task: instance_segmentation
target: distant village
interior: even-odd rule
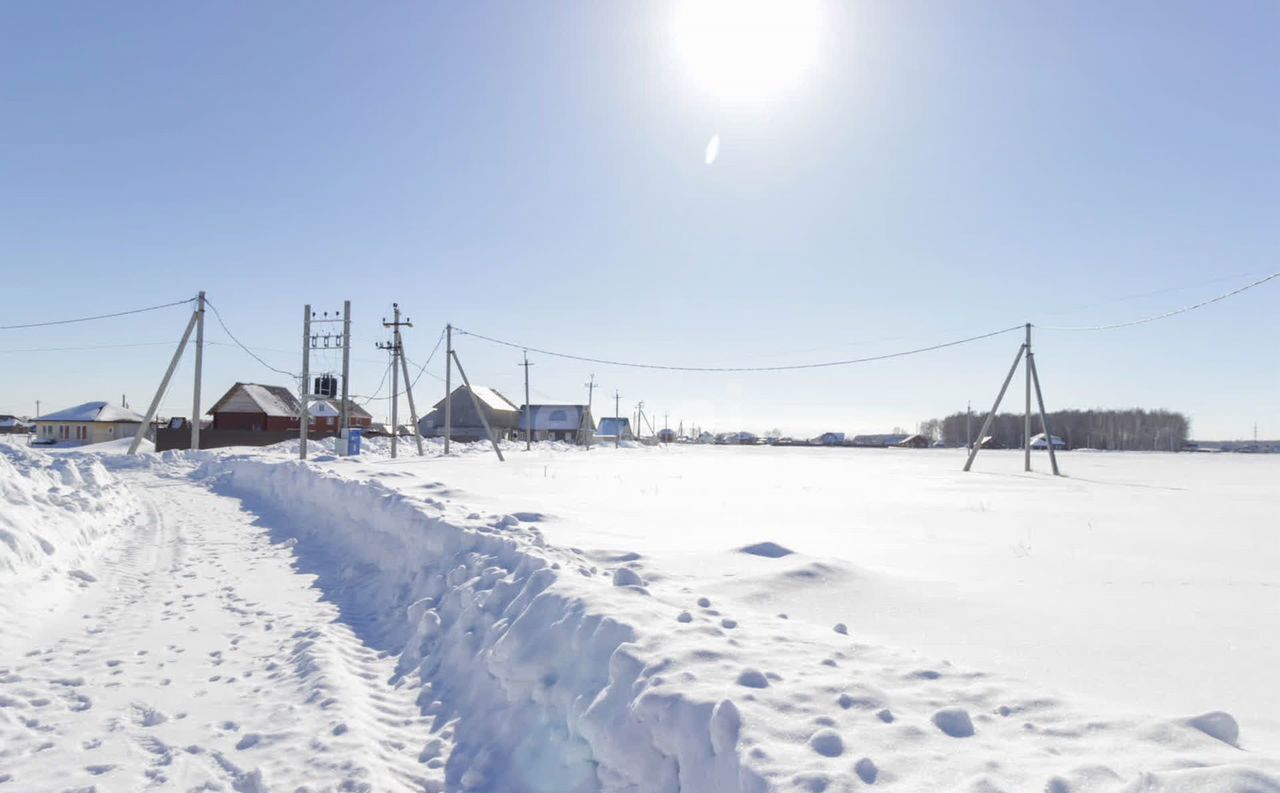
[[[711,432],[695,427],[655,427],[641,410],[632,416],[595,418],[589,404],[516,404],[493,387],[455,388],[449,397],[453,442],[488,441],[490,429],[497,440],[553,441],[581,445],[627,441],[651,444],[751,445],[921,449],[965,447],[967,442],[947,442],[927,434],[898,431],[874,434],[849,434],[832,430],[809,438],[786,437],[776,431],[760,434],[745,431]],[[201,420],[201,447],[264,446],[298,437],[302,403],[292,389],[285,386],[237,382],[216,400]],[[134,438],[145,417],[122,404],[94,401],[31,417],[0,415],[0,435],[23,436],[30,445],[78,446]],[[320,396],[309,403],[308,435],[315,440],[339,435],[343,411],[342,398]],[[190,448],[190,426],[185,416],[154,421],[145,434],[158,451]],[[1280,441],[1239,441],[1207,442],[1184,441],[1176,451],[1280,453]],[[411,422],[394,428],[396,436],[442,438],[445,431],[445,399],[441,399],[419,420],[416,429]],[[347,425],[367,437],[391,436],[394,429],[377,421],[358,400],[346,400]],[[980,439],[983,449],[1008,446],[993,435]],[[1072,447],[1056,434],[1049,438],[1055,449],[1065,450]],[[1045,435],[1033,435],[1032,448],[1045,449]],[[325,385],[318,383],[316,391],[323,394]]]

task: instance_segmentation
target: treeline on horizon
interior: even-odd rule
[[[1048,413],[1050,432],[1065,442],[1068,448],[1089,448],[1105,450],[1179,450],[1189,436],[1190,420],[1182,413],[1166,410],[1147,410],[1135,408],[1119,410],[1061,410]],[[921,434],[951,446],[965,446],[970,431],[975,442],[985,420],[986,413],[975,413],[968,417],[963,411],[938,419],[931,419],[921,424]],[[1023,435],[1023,413],[1001,413],[996,416],[988,433],[992,438],[990,446],[994,448],[1021,448]],[[1040,416],[1036,412],[1032,418],[1032,435],[1042,432]]]

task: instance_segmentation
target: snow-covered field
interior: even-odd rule
[[[1064,479],[1024,473],[1015,453],[984,453],[968,476],[956,451],[670,447],[625,449],[509,446],[505,465],[477,445],[454,456],[386,457],[380,441],[359,461],[317,453],[302,465],[281,449],[99,457],[93,448],[46,453],[0,448],[0,522],[21,548],[0,565],[0,789],[469,790],[505,791],[954,790],[991,791],[1280,791],[1280,538],[1280,459],[1262,456],[1063,454]],[[42,538],[76,555],[32,554]]]

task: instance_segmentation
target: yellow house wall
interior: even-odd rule
[[[118,422],[35,422],[37,438],[52,438],[61,443],[76,444],[99,443],[125,437],[134,437],[139,423]],[[87,438],[79,439],[76,432],[79,427],[86,428]],[[67,433],[64,440],[61,427],[67,427]],[[51,427],[51,435],[46,431],[45,427]]]

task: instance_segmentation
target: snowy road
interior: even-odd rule
[[[276,544],[235,501],[184,481],[135,472],[122,475],[140,498],[142,510],[72,598],[35,620],[22,618],[18,607],[0,627],[0,779],[2,789],[132,791],[162,782],[165,789],[265,790],[264,778],[277,790],[316,786],[327,789],[418,790],[438,788],[442,762],[423,749],[432,738],[409,690],[388,685],[395,661],[365,646],[306,575],[295,571],[290,544]]]

